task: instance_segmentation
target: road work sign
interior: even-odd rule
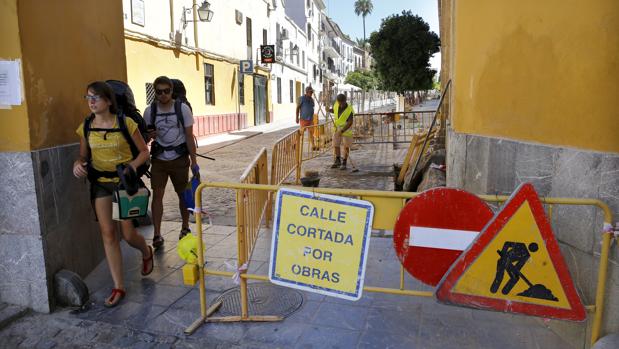
[[[423,192],[409,201],[401,211],[396,221],[394,229],[394,245],[397,255],[405,269],[415,278],[429,285],[436,286],[457,258],[474,240],[482,229],[493,218],[493,212],[487,204],[475,195],[459,189],[449,188],[435,188]]]
[[[280,285],[356,301],[361,298],[365,272],[365,268],[371,232],[373,213],[373,205],[366,201],[283,188],[278,191],[275,204],[274,222],[269,274],[271,282]]]
[[[436,292],[437,299],[443,302],[490,310],[518,313],[551,318],[580,321],[586,318],[585,310],[578,295],[538,196],[531,184],[523,184],[512,196],[502,209],[488,224],[469,248],[459,257],[440,283]]]

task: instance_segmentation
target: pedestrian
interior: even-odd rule
[[[299,124],[300,122],[300,129],[302,133],[307,129],[309,136],[310,143],[312,150],[319,150],[314,144],[313,130],[309,127],[313,126],[314,107],[315,107],[313,96],[314,91],[312,87],[308,86],[305,90],[305,94],[299,98],[296,110],[296,123]]]
[[[345,170],[347,165],[347,160],[352,142],[352,132],[353,116],[354,112],[352,106],[347,104],[346,97],[344,94],[339,94],[336,98],[333,108],[328,111],[334,114],[334,121],[335,131],[333,135],[333,143],[335,155],[335,160],[331,167],[332,168],[340,168],[341,170]],[[342,159],[340,146],[344,146],[344,155]]]
[[[179,201],[178,205],[182,221],[182,226],[179,236],[179,240],[187,234],[191,232],[189,228],[189,213],[182,198],[182,194],[189,180],[188,172],[191,167],[194,176],[199,177],[199,170],[196,159],[196,146],[193,133],[193,117],[191,109],[186,104],[172,98],[173,86],[172,80],[165,76],[158,76],[154,82],[156,100],[144,111],[144,117],[149,130],[149,137],[154,140],[151,145],[151,184],[153,195],[151,208],[154,228],[153,245],[157,249],[165,243],[161,233],[161,225],[163,213],[163,199],[168,178],[170,178]]]
[[[104,302],[105,307],[114,307],[125,297],[120,240],[116,232],[116,225],[112,219],[113,195],[119,183],[117,165],[124,164],[134,170],[147,161],[149,156],[147,147],[137,125],[132,119],[117,115],[118,111],[113,90],[106,82],[97,81],[88,85],[85,98],[92,113],[75,131],[80,137],[79,159],[73,163],[73,174],[78,178],[88,177],[90,184],[90,197],[101,232],[106,258],[114,284],[111,295]],[[141,274],[145,276],[150,274],[154,267],[152,247],[147,245],[146,241],[136,230],[131,220],[121,220],[120,224],[123,238],[128,244],[142,253],[142,266]],[[139,152],[134,159],[131,149],[131,140]],[[129,133],[123,131],[124,126]]]

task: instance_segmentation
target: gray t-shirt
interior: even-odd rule
[[[174,103],[171,103],[168,108],[162,108],[160,104],[157,105],[157,115],[156,119],[157,137],[155,140],[163,147],[174,146],[180,145],[186,141],[185,131],[179,123],[174,108]],[[182,103],[181,106],[185,127],[192,126],[194,122],[191,110],[186,104]],[[173,150],[166,150],[156,157],[157,159],[169,161],[178,158],[180,155]],[[144,112],[144,118],[147,125],[151,125],[151,109],[149,105]]]

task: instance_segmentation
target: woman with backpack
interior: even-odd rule
[[[114,284],[111,294],[104,302],[105,307],[114,307],[125,297],[120,240],[116,232],[116,225],[112,218],[113,196],[119,182],[117,165],[126,164],[126,173],[136,169],[149,159],[149,152],[135,122],[129,118],[119,117],[113,90],[106,82],[97,81],[88,85],[86,99],[92,113],[75,131],[80,137],[80,154],[73,166],[73,174],[78,178],[88,177],[90,184],[90,192],[91,200],[101,231],[106,257]],[[123,238],[128,244],[141,252],[143,261],[141,273],[144,277],[153,271],[153,249],[135,229],[131,220],[123,220],[120,222]],[[132,155],[131,147],[137,148],[136,156]],[[130,139],[126,139],[127,135],[131,135]]]

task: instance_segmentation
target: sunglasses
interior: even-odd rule
[[[85,95],[84,98],[85,100],[90,101],[97,102],[103,98],[99,95]]]
[[[170,88],[165,88],[167,89],[155,89],[155,91],[156,95],[169,94],[170,94],[171,90]]]

